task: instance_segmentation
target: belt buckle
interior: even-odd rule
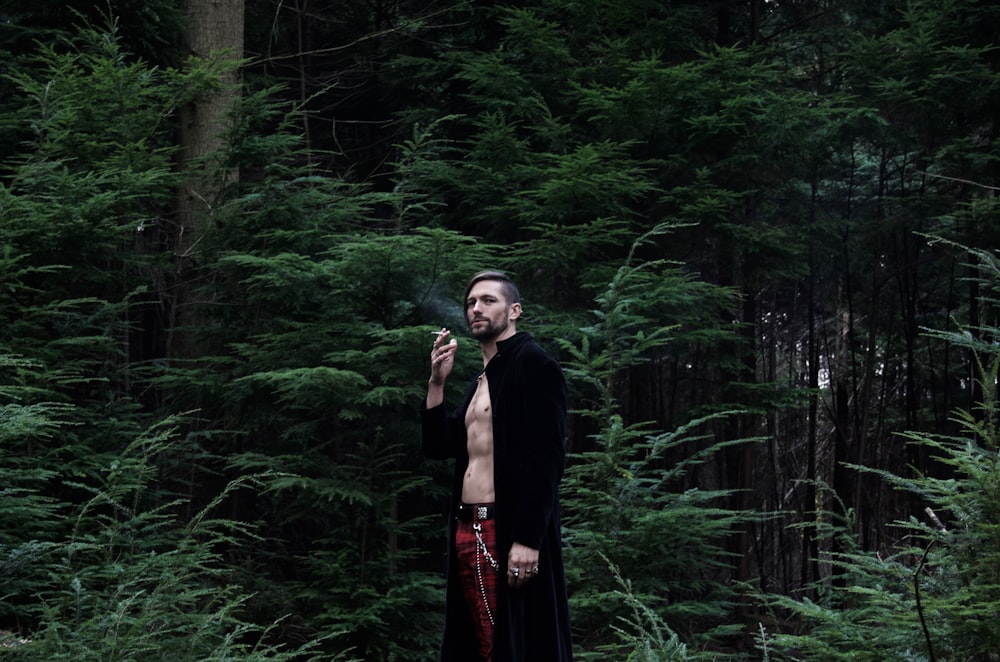
[[[476,510],[477,518],[481,520],[485,520],[488,515],[488,508],[485,506],[478,506]]]

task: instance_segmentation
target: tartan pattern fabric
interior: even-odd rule
[[[481,659],[485,662],[490,662],[492,658],[494,619],[497,603],[497,588],[500,572],[491,565],[490,559],[497,559],[495,519],[481,520],[476,518],[471,522],[457,521],[455,533],[459,575],[463,591],[470,613],[478,642]],[[488,551],[489,557],[483,551],[480,538]],[[479,527],[478,535],[475,527]]]

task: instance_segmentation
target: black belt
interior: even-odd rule
[[[456,513],[456,519],[463,522],[468,522],[488,520],[494,517],[494,505],[469,504],[459,503]]]

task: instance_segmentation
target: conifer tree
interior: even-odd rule
[[[772,597],[773,606],[793,613],[805,626],[803,634],[772,633],[769,643],[772,659],[880,660],[891,659],[990,659],[1000,643],[995,625],[1000,602],[1000,484],[998,474],[997,378],[1000,358],[996,348],[997,326],[988,325],[972,330],[927,332],[975,353],[983,399],[973,410],[957,409],[954,415],[955,434],[937,434],[919,431],[902,433],[907,443],[925,450],[936,464],[934,472],[911,474],[855,465],[850,470],[868,473],[893,489],[913,495],[914,510],[891,524],[904,542],[885,554],[863,550],[851,520],[831,517],[826,534],[842,538],[841,551],[832,557],[847,581],[833,586],[817,601]],[[992,250],[971,249],[983,271],[984,303],[993,311],[1000,282],[1000,261]]]
[[[203,72],[187,77],[129,58],[112,32],[85,28],[79,37],[40,47],[36,62],[12,75],[31,138],[4,165],[4,182],[0,189],[2,260],[0,355],[1,455],[4,461],[4,517],[0,553],[4,589],[2,618],[3,646],[14,646],[19,660],[201,659],[281,659],[308,654],[309,646],[289,646],[269,636],[274,623],[256,625],[247,617],[246,596],[222,551],[249,548],[255,541],[252,524],[218,516],[219,507],[238,493],[262,490],[264,479],[238,475],[214,491],[180,494],[169,476],[176,467],[190,467],[196,450],[181,430],[190,428],[190,420],[158,412],[146,361],[158,357],[156,348],[136,341],[155,333],[144,313],[154,309],[165,261],[158,240],[173,183],[167,120],[186,95],[195,93]]]
[[[616,272],[597,300],[593,323],[581,328],[579,342],[563,341],[567,371],[578,399],[578,424],[593,429],[593,448],[573,453],[564,486],[566,553],[574,625],[583,633],[581,659],[648,659],[693,659],[700,659],[695,650],[720,650],[725,639],[739,633],[741,624],[726,622],[736,595],[726,580],[736,560],[725,552],[725,540],[755,515],[726,508],[727,491],[688,487],[688,475],[729,446],[753,440],[714,441],[709,435],[714,414],[671,430],[660,430],[651,422],[630,422],[623,418],[620,400],[627,391],[628,369],[654,359],[683,335],[678,329],[689,324],[678,303],[695,298],[707,305],[726,306],[731,294],[685,276],[678,267],[660,260],[644,261],[636,255],[643,242],[669,230],[663,226],[636,243],[628,261]],[[708,338],[712,329],[700,329]]]

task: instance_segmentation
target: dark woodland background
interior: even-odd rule
[[[577,657],[582,660],[999,660],[1000,654],[1000,512],[996,407],[1000,147],[1000,6],[977,0],[515,0],[499,3],[471,0],[66,0],[5,1],[0,11],[0,657],[21,660],[434,660],[442,623],[447,466],[421,459],[416,414],[425,389],[432,329],[463,327],[459,296],[466,277],[483,268],[507,269],[522,285],[526,330],[560,358],[570,381],[572,413],[563,493],[565,547]],[[474,375],[478,354],[467,339],[456,372]]]

